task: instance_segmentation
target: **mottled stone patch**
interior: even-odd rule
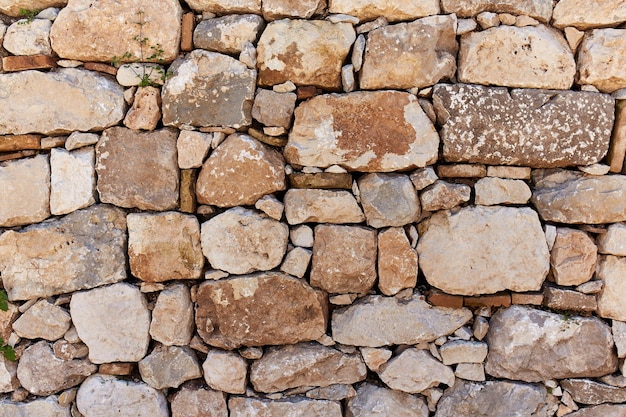
[[[581,44],[577,60],[579,77],[578,78],[579,83],[584,84],[590,84],[596,87],[599,91],[610,93],[616,90],[626,87],[626,29],[596,29],[589,32],[585,35]]]
[[[590,29],[599,27],[616,26],[625,21],[626,21],[626,4],[621,0],[607,0],[600,2],[591,2],[583,0],[561,0],[555,5],[553,13],[553,25],[558,28],[573,27],[582,30]]]
[[[552,13],[552,1],[548,0],[499,0],[495,1],[491,0],[442,0],[442,8],[445,13],[454,13],[459,17],[473,17],[483,12],[502,13],[506,13],[514,15],[523,15],[532,17],[540,21],[545,23],[550,20]]]
[[[383,17],[390,21],[412,20],[421,17],[438,14],[440,10],[439,2],[435,0],[364,0],[360,1],[344,0],[329,0],[329,12],[336,13],[346,14],[357,17],[361,21],[366,21],[373,20],[379,17]]]

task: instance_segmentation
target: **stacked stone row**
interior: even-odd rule
[[[184,4],[174,0],[0,0],[0,277],[9,300],[7,311],[0,311],[0,338],[16,351],[17,361],[0,356],[0,416],[106,417],[111,416],[233,417],[254,416],[626,416],[626,305],[626,200],[624,103],[626,87],[626,7],[622,1],[540,0],[386,0],[189,0]]]

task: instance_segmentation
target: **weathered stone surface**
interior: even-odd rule
[[[408,345],[433,341],[439,337],[451,334],[470,320],[473,316],[468,309],[458,308],[433,307],[416,295],[407,300],[401,301],[394,298],[375,295],[364,297],[349,307],[335,310],[332,317],[332,337],[336,342],[349,345],[375,347],[389,345],[404,344]]]
[[[358,1],[344,0],[329,0],[329,12],[345,14],[355,16],[361,21],[366,21],[375,19],[382,16],[389,21],[410,20],[421,17],[438,14],[440,11],[439,2],[435,0],[411,0],[407,1],[399,0],[362,0]]]
[[[256,275],[233,278],[214,282],[205,282],[200,285],[197,296],[196,325],[200,335],[209,345],[227,348],[236,348],[240,346],[257,346],[269,344],[292,344],[302,341],[315,340],[325,334],[327,317],[327,300],[322,292],[314,290],[299,279],[276,273],[265,273]]]
[[[198,360],[194,352],[189,347],[169,346],[164,346],[153,350],[150,354],[141,360],[138,365],[142,380],[151,386],[156,389],[171,388],[176,388],[181,385],[184,381],[202,377],[202,372]]]
[[[465,184],[457,184],[439,180],[436,180],[433,184],[423,189],[420,195],[420,200],[423,211],[434,211],[454,208],[455,207],[470,200],[471,194],[471,187]]]
[[[378,415],[383,416],[406,417],[426,417],[429,415],[428,410],[423,398],[377,386],[369,383],[365,383],[357,389],[357,395],[349,400],[347,404],[346,417],[366,417]]]
[[[0,360],[0,392],[3,393],[11,392],[15,390],[21,386],[17,378],[16,374],[17,368],[17,364],[3,357]],[[0,404],[0,413],[4,412],[3,411],[1,403]],[[4,417],[1,413],[0,416]]]
[[[539,290],[549,270],[549,252],[542,228],[537,215],[531,208],[473,206],[460,209],[455,212],[447,211],[437,212],[428,220],[420,224],[420,237],[417,247],[419,258],[419,264],[429,284],[450,294],[471,295],[490,294],[507,289],[519,292]]]
[[[126,0],[122,2],[114,0],[105,0],[92,3],[88,0],[70,0],[55,19],[50,36],[54,51],[62,58],[77,60],[110,62],[115,58],[127,61],[171,61],[177,57],[180,41],[182,9],[177,0],[167,0],[157,3],[144,3],[140,0]],[[138,40],[137,36],[147,40],[145,42]],[[157,48],[160,53],[156,54]]]
[[[391,358],[392,354],[391,350],[384,348],[376,348],[362,347],[360,349],[361,355],[368,368],[373,371],[376,372]]]
[[[50,158],[51,181],[50,200],[50,212],[55,215],[63,215],[88,206],[95,203],[95,190],[96,186],[95,169],[95,155],[93,147],[85,147],[72,152],[59,148],[52,148]]]
[[[597,248],[593,241],[586,232],[579,230],[567,228],[557,228],[557,232],[555,241],[551,250],[550,261],[552,273],[555,281],[558,285],[579,285],[590,280],[596,268],[597,252]]]
[[[276,20],[282,18],[302,18],[307,19],[311,17],[315,14],[319,14],[323,12],[326,5],[326,0],[303,0],[299,1],[287,0],[264,0],[262,3],[262,9],[263,17],[267,20]]]
[[[592,164],[601,161],[608,149],[613,121],[614,107],[613,100],[608,96],[595,93],[570,91],[562,92],[521,89],[515,89],[510,92],[506,89],[473,85],[435,85],[433,99],[442,127],[443,154],[446,161],[512,165],[523,165],[533,167],[555,167]]]
[[[556,4],[553,13],[553,25],[558,28],[573,27],[583,30],[600,27],[616,26],[625,21],[626,21],[626,4],[621,0],[613,0],[598,2],[591,2],[580,0],[562,0]]]
[[[189,6],[193,9],[199,12],[208,12],[216,14],[240,13],[251,13],[260,14],[261,8],[261,0],[189,0]]]
[[[204,378],[209,386],[213,389],[233,394],[243,394],[246,392],[247,374],[247,363],[245,359],[236,353],[215,350],[211,350],[207,354],[206,360],[203,364]]]
[[[229,15],[211,19],[204,20],[197,25],[194,31],[193,41],[196,48],[228,54],[237,54],[241,52],[246,42],[256,43],[259,34],[263,29],[265,25],[262,17],[252,14],[245,15]]]
[[[406,288],[412,288],[417,284],[418,264],[418,258],[416,250],[412,248],[409,240],[403,228],[390,228],[378,233],[378,287],[383,294],[388,296],[393,295]]]
[[[410,393],[418,393],[430,388],[438,386],[441,383],[450,386],[454,385],[455,378],[454,373],[450,367],[444,365],[425,350],[420,350],[410,347],[381,367],[378,374],[382,381],[392,389]]]
[[[80,384],[85,378],[97,371],[97,367],[89,361],[76,359],[72,360],[63,360],[55,355],[50,344],[44,341],[40,341],[32,345],[25,349],[19,361],[17,369],[17,376],[22,386],[32,394],[44,396],[49,395]]]
[[[72,297],[70,304],[70,315],[80,338],[89,348],[89,359],[94,363],[125,362],[123,361],[136,362],[140,360],[146,355],[150,338],[149,335],[150,315],[145,297],[136,287],[126,283],[118,283],[109,286],[76,293]]]
[[[584,376],[589,377],[605,375],[614,372],[617,366],[617,358],[613,349],[613,342],[610,328],[598,318],[589,318],[577,317],[570,319],[557,314],[520,306],[512,306],[506,309],[500,310],[491,318],[489,331],[486,338],[489,348],[485,372],[497,378],[505,378],[530,382]]]
[[[583,404],[588,404],[595,405],[603,403],[622,403],[626,401],[626,388],[620,388],[587,379],[568,379],[561,382],[563,389],[570,393],[574,401]]]
[[[30,339],[43,339],[53,341],[61,338],[70,327],[71,321],[70,315],[64,309],[45,300],[40,300],[31,307],[13,323],[13,329],[20,337]]]
[[[155,213],[131,213],[127,216],[128,232],[128,250],[129,262],[132,274],[143,281],[150,282],[159,282],[177,279],[198,279],[202,272],[204,261],[200,243],[200,227],[196,217],[175,212]]]
[[[188,345],[193,335],[194,326],[193,307],[190,296],[190,290],[183,284],[175,284],[160,292],[153,310],[152,315],[149,333],[152,338],[168,346],[175,345]]]
[[[216,216],[201,225],[202,244],[202,250],[213,268],[222,270],[235,274],[245,274],[255,271],[271,270],[280,264],[287,248],[289,231],[288,226],[255,211],[240,207],[236,207]]]
[[[259,73],[259,85],[264,86],[271,86],[285,82],[290,81],[297,85],[311,85],[330,90],[339,90],[341,86],[341,68],[356,37],[354,29],[350,23],[333,23],[323,20],[295,20],[285,19],[269,23],[261,36],[257,45],[257,54]]]
[[[135,94],[132,106],[129,110],[124,120],[124,125],[131,129],[140,130],[146,130],[150,131],[155,129],[161,118],[161,100],[160,89],[152,86],[139,87]]]
[[[316,386],[324,387],[334,384],[353,384],[366,378],[367,368],[358,354],[345,354],[333,348],[311,343],[302,343],[302,344],[273,348],[266,352],[263,357],[252,364],[250,374],[250,380],[256,391],[263,392],[277,392],[299,387]]]
[[[453,77],[456,71],[456,55],[458,47],[456,40],[456,18],[452,14],[443,16],[432,16],[406,23],[402,23],[382,27],[369,32],[363,61],[363,65],[359,75],[359,84],[362,89],[369,90],[389,88],[398,89],[406,89],[416,87],[422,88]]]
[[[587,33],[583,39],[578,54],[578,59],[579,83],[584,84],[591,84],[603,92],[611,93],[616,90],[626,87],[626,59],[623,52],[626,51],[626,42],[625,38],[626,30],[622,29],[596,29]]]
[[[506,13],[517,15],[523,15],[532,17],[544,23],[550,20],[552,13],[552,2],[549,0],[500,0],[496,1],[488,0],[442,0],[442,6],[444,13],[454,13],[459,17],[473,17],[483,12]]]
[[[44,155],[39,155],[33,158],[22,159],[0,163],[0,189],[12,198],[0,198],[0,226],[8,227],[40,222],[50,216],[49,200],[50,196],[50,165],[49,158]]]
[[[576,72],[576,64],[571,50],[563,35],[558,31],[542,25],[525,27],[501,26],[490,28],[480,32],[471,32],[461,38],[458,63],[458,78],[459,82],[512,87],[562,89],[568,89],[572,86]]]
[[[186,131],[182,130],[179,134],[177,142],[178,166],[182,169],[200,168],[209,152],[213,138],[211,134],[193,131]]]
[[[338,190],[310,189],[289,189],[285,194],[284,198],[286,219],[289,224],[297,224],[310,222],[325,223],[360,223],[366,219],[354,196],[351,192]]]
[[[280,267],[281,271],[299,278],[303,278],[309,266],[312,255],[312,251],[300,247],[296,247],[288,252],[285,257],[283,262]]]
[[[573,171],[557,170],[533,171],[533,178],[535,185],[531,200],[543,220],[548,221],[573,224],[586,223],[591,224],[614,223],[626,220],[626,201],[624,197],[626,190],[626,176],[619,175],[603,176],[588,176]]]
[[[197,49],[193,51],[183,59],[175,62],[170,69],[173,75],[167,79],[162,91],[163,110],[163,124],[170,126],[179,126],[185,124],[196,126],[227,126],[236,128],[251,124],[251,109],[254,97],[256,78],[256,71],[250,69],[244,64],[229,56]]]
[[[222,207],[230,207],[240,205],[253,205],[261,196],[285,189],[284,159],[279,152],[251,137],[243,134],[235,134],[230,136],[216,148],[204,164],[198,178],[196,190],[199,203],[215,205]]]
[[[179,191],[179,172],[177,163],[176,148],[177,133],[172,129],[163,129],[152,132],[141,132],[114,126],[103,133],[96,147],[96,170],[98,178],[97,187],[101,201],[123,207],[134,207],[144,210],[155,210],[160,211],[172,209],[177,207]]]
[[[584,294],[578,291],[564,289],[556,287],[545,287],[543,305],[557,311],[595,312],[597,308],[596,296],[592,294]]]
[[[531,167],[504,166],[487,166],[487,177],[496,177],[504,179],[522,179],[522,180],[531,178]]]
[[[8,231],[0,236],[0,270],[5,288],[11,300],[23,300],[48,297],[53,295],[91,288],[126,279],[125,264],[126,224],[125,214],[121,210],[102,205],[97,205],[89,208],[77,211],[63,218],[39,225],[30,226],[18,232]]]
[[[174,396],[171,401],[171,405],[172,417],[228,417],[228,410],[226,404],[225,394],[221,392],[211,390],[198,387],[191,387],[183,386]]]
[[[148,84],[151,86],[159,86],[163,85],[166,78],[166,74],[163,65],[153,63],[137,62],[132,63],[123,64],[122,63],[114,74],[119,84],[126,87],[143,85]],[[140,91],[145,87],[141,87],[136,92]],[[93,65],[106,65],[94,63]],[[133,94],[129,90],[127,94]]]
[[[3,116],[0,122],[0,134],[19,134],[38,132],[45,134],[62,133],[78,130],[84,131],[102,130],[117,123],[124,117],[125,107],[123,96],[123,88],[113,81],[94,72],[70,68],[64,68],[54,72],[24,71],[7,74],[0,74],[0,112]],[[37,107],[40,111],[31,111]],[[36,89],[29,88],[35,84]],[[91,94],[83,94],[87,90]],[[45,102],[45,106],[40,105]]]
[[[291,124],[291,120],[295,106],[297,97],[295,93],[279,93],[271,90],[263,89],[258,89],[255,97],[254,104],[252,108],[252,117],[266,126],[271,126],[289,128]]]
[[[318,172],[314,173],[294,172],[288,176],[290,185],[293,188],[303,188],[338,189],[346,189],[351,190],[353,185],[353,179],[351,174],[346,172],[341,173],[335,172]]]
[[[609,255],[599,257],[596,274],[597,278],[603,281],[603,287],[597,298],[598,304],[598,315],[605,318],[610,318],[622,321],[626,321],[626,307],[623,301],[623,291],[626,291],[626,283],[623,278],[626,271],[626,258]]]
[[[48,55],[52,54],[49,37],[52,22],[47,19],[34,19],[30,21],[22,19],[10,25],[6,31],[2,45],[8,51],[15,55],[35,55],[39,54]]]
[[[42,10],[51,7],[62,7],[67,4],[67,0],[2,0],[0,3],[0,12],[15,17],[19,17],[22,15],[21,10]]]
[[[59,405],[58,398],[54,396],[38,399],[28,402],[14,402],[4,401],[0,402],[0,417],[13,417],[17,416],[24,417],[37,417],[41,416],[52,417],[71,417],[69,406],[63,406]]]
[[[453,340],[442,345],[439,351],[444,365],[449,365],[461,363],[482,363],[486,357],[488,350],[487,344],[481,342],[460,340]]]
[[[601,405],[583,408],[578,411],[568,414],[568,417],[622,417],[626,416],[626,405],[601,404]]]
[[[287,161],[296,165],[315,166],[324,168],[334,165],[339,165],[349,170],[368,172],[385,172],[426,166],[437,160],[439,137],[430,120],[423,111],[415,96],[407,93],[395,91],[380,91],[376,92],[357,92],[339,95],[323,95],[315,97],[301,104],[295,111],[295,122],[284,151]]]
[[[310,276],[310,282],[312,286],[318,287],[330,293],[365,293],[372,288],[376,279],[377,235],[375,230],[359,226],[331,225],[317,225],[315,229],[315,241],[313,247],[312,266]]]
[[[295,246],[310,248],[313,246],[314,242],[313,229],[306,225],[301,225],[290,228],[290,237],[291,243]]]
[[[475,416],[488,417],[512,416],[527,417],[544,417],[548,416],[546,408],[546,389],[541,385],[526,384],[506,381],[490,381],[482,383],[459,381],[454,386],[446,390],[438,404],[435,417],[471,417]]]
[[[377,228],[392,226],[402,226],[416,221],[420,214],[420,206],[416,191],[407,175],[390,173],[370,173],[359,178],[358,185],[364,213],[368,225]]]
[[[64,147],[69,151],[96,144],[99,139],[99,135],[94,133],[86,133],[75,131],[67,137]]]
[[[167,402],[164,395],[146,384],[117,379],[117,377],[97,374],[88,378],[79,388],[76,398],[76,403],[79,411],[86,417],[111,417],[125,415],[136,417],[169,417]],[[101,401],[104,397],[108,401]]]
[[[356,392],[352,386],[347,384],[335,384],[327,387],[320,387],[312,389],[306,392],[306,397],[308,398],[325,400],[336,401],[340,401],[345,399],[354,397],[356,394]]]
[[[529,187],[524,181],[515,179],[508,179],[492,177],[488,177],[478,180],[474,186],[475,194],[475,203],[482,205],[515,204],[526,204],[531,197],[532,193]]]
[[[300,417],[311,416],[340,417],[342,416],[341,406],[339,402],[323,400],[315,400],[293,397],[287,399],[274,401],[254,398],[234,397],[230,397],[228,404],[231,417],[255,417],[288,416]]]
[[[621,256],[626,256],[626,223],[616,223],[608,226],[606,233],[599,235],[597,239],[598,251],[600,253]]]

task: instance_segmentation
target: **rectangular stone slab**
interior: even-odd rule
[[[443,155],[446,161],[480,163],[496,165],[521,165],[536,168],[543,168],[588,165],[601,161],[608,150],[614,117],[614,101],[609,95],[587,92],[563,91],[528,89],[512,89],[459,84],[453,85],[440,84],[434,87],[433,99],[438,121],[442,126]]]

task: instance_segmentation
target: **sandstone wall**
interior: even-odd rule
[[[536,0],[115,0],[0,0],[0,277],[9,302],[0,315],[0,417],[105,417],[452,416],[589,417],[626,416],[626,171],[626,1]]]

